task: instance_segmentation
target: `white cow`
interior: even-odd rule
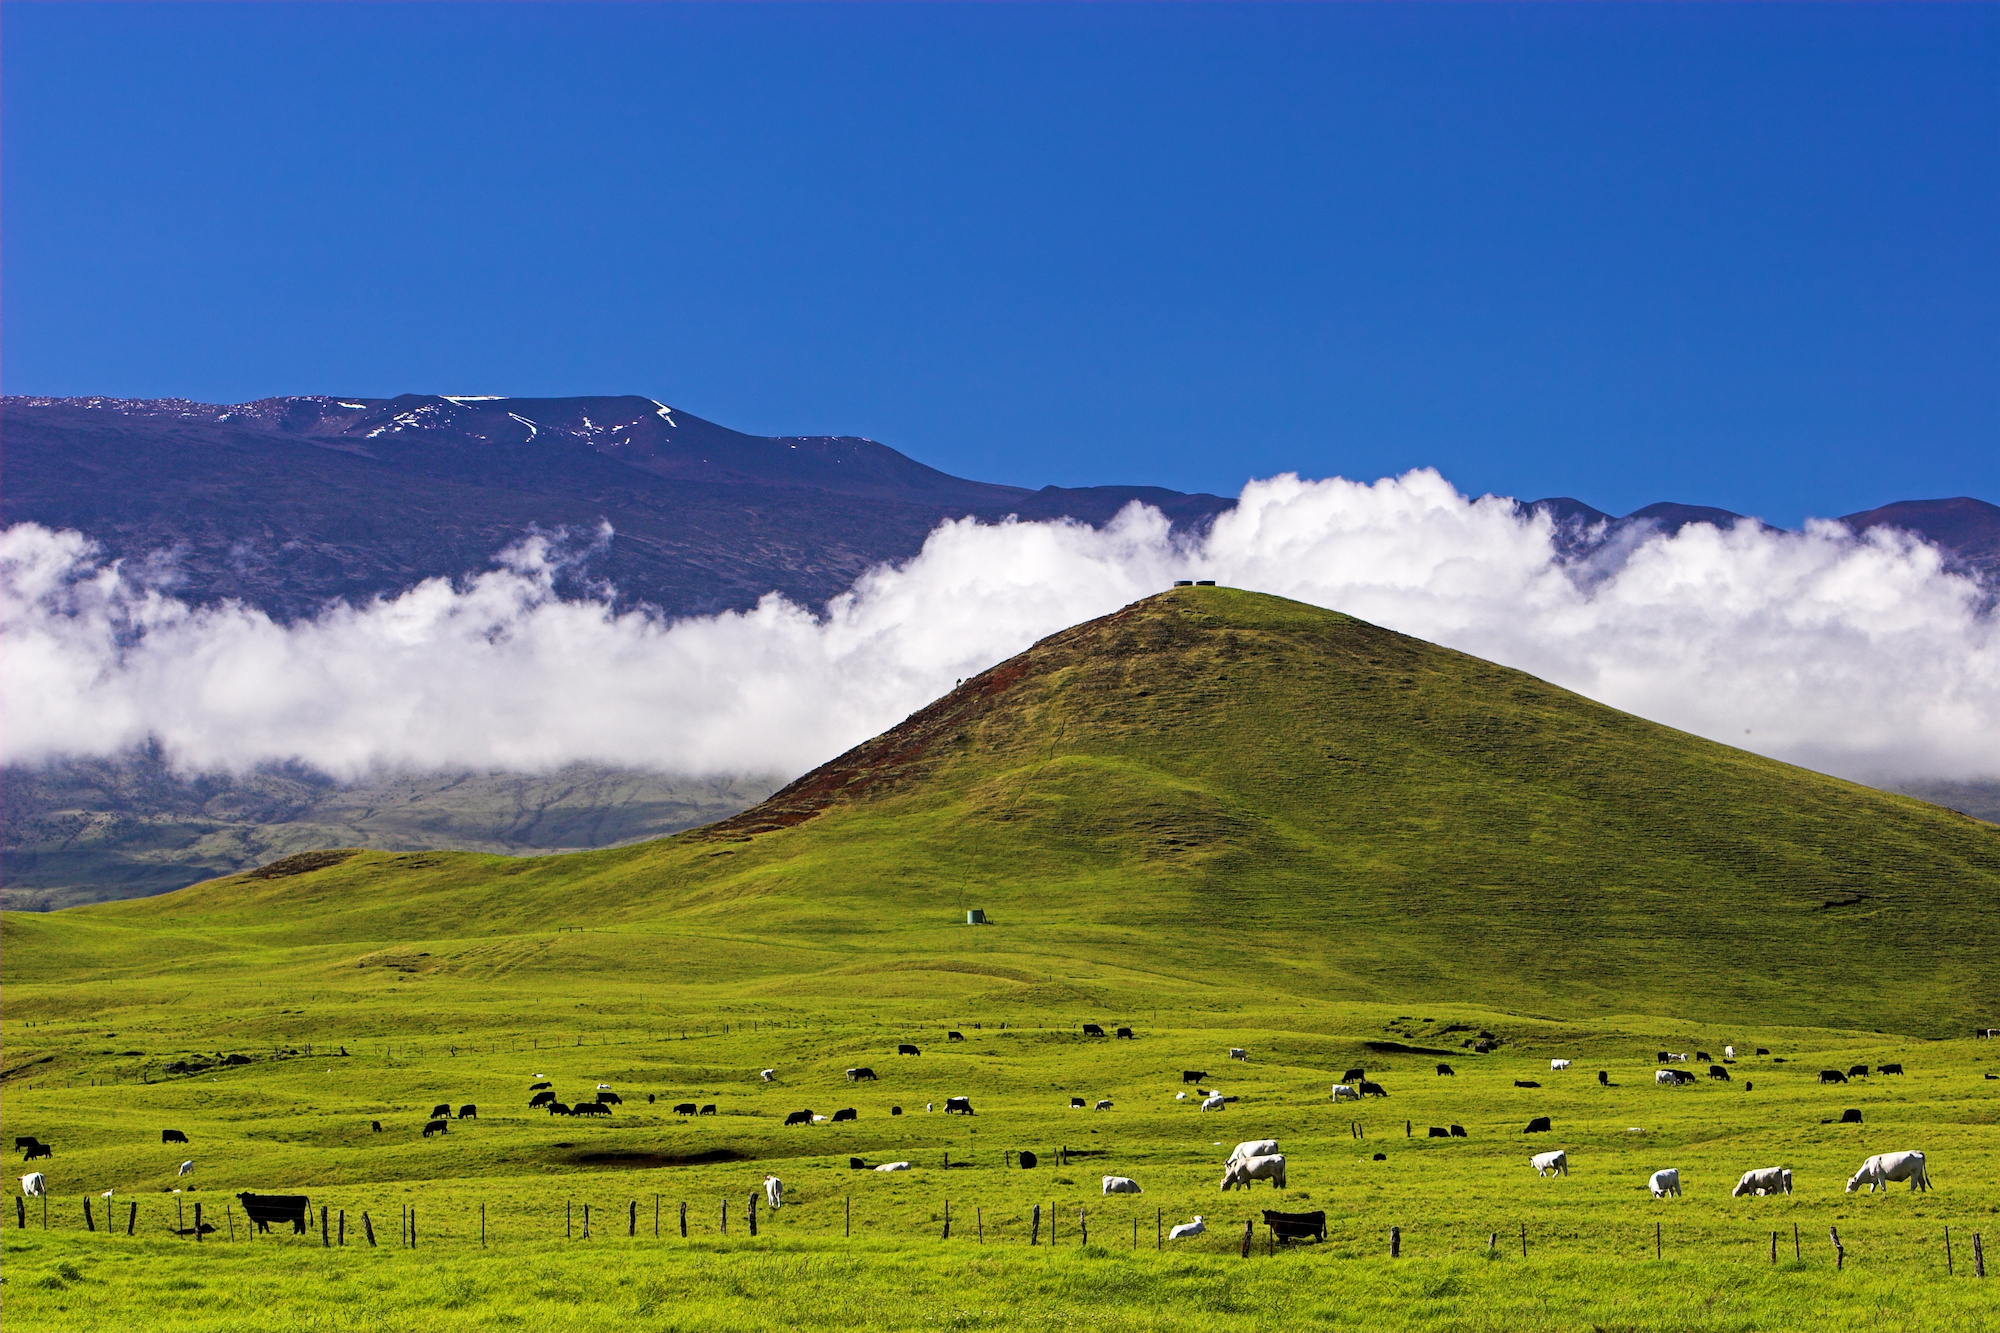
[[[1168,1239],[1177,1240],[1194,1237],[1204,1233],[1206,1229],[1201,1215],[1196,1215],[1191,1223],[1180,1224],[1170,1230],[1168,1234]]]
[[[1670,1196],[1679,1197],[1682,1193],[1678,1170],[1674,1167],[1654,1172],[1649,1179],[1649,1187],[1654,1198],[1658,1199]]]
[[[1187,1095],[1185,1091],[1177,1092],[1174,1100],[1181,1101],[1186,1099]]]
[[[597,1091],[606,1091],[611,1090],[611,1084],[600,1082],[597,1086]]]
[[[1562,1071],[1571,1068],[1571,1060],[1559,1058],[1550,1060],[1550,1066],[1552,1071]]]
[[[1222,1110],[1226,1104],[1225,1098],[1218,1094],[1209,1097],[1202,1102],[1200,1109],[1205,1112]]]
[[[1138,1194],[1143,1192],[1140,1186],[1132,1179],[1120,1176],[1103,1176],[1102,1181],[1102,1191],[1103,1195],[1120,1194]]]
[[[1238,1144],[1230,1155],[1229,1161],[1252,1157],[1265,1156],[1276,1154],[1278,1150],[1278,1143],[1276,1139],[1249,1140]]]
[[[1733,1059],[1735,1054],[1733,1045],[1725,1045],[1724,1050],[1725,1059]]]
[[[43,1197],[46,1193],[46,1182],[44,1173],[36,1172],[25,1175],[20,1178],[23,1194],[29,1197]]]
[[[1787,1195],[1791,1194],[1791,1171],[1787,1168],[1765,1168],[1746,1171],[1732,1191],[1732,1198],[1753,1194],[1773,1194],[1782,1193]]]
[[[1668,1057],[1670,1061],[1681,1062],[1686,1062],[1688,1059],[1688,1053],[1674,1053],[1670,1052]]]
[[[1277,1189],[1286,1188],[1286,1159],[1281,1153],[1233,1160],[1227,1164],[1219,1187],[1225,1192],[1234,1187],[1249,1188],[1252,1181],[1269,1179]]]
[[[192,1172],[195,1166],[195,1162],[191,1159],[183,1162],[180,1166],[178,1173],[179,1176],[184,1177]]]
[[[1569,1173],[1566,1150],[1556,1150],[1535,1155],[1531,1159],[1531,1164],[1537,1172],[1538,1176],[1546,1176],[1552,1173],[1566,1177]]]
[[[1655,1079],[1656,1085],[1671,1086],[1677,1086],[1680,1080],[1676,1077],[1676,1071],[1662,1069],[1656,1071]]]
[[[783,1184],[780,1178],[767,1175],[764,1179],[764,1188],[770,1208],[775,1211],[783,1206]]]
[[[1332,1085],[1331,1099],[1336,1102],[1345,1099],[1359,1101],[1359,1095],[1358,1090],[1352,1086],[1343,1083]]]
[[[768,1068],[759,1071],[761,1080],[768,1082],[775,1081],[775,1069]]]
[[[1230,1048],[1229,1053],[1229,1058],[1240,1061],[1247,1061],[1247,1051],[1243,1048]]]
[[[906,1171],[912,1169],[912,1164],[907,1161],[882,1164],[872,1168],[878,1172],[887,1172]]]
[[[1872,1195],[1879,1186],[1886,1190],[1888,1184],[1895,1181],[1908,1180],[1911,1191],[1930,1188],[1924,1154],[1919,1151],[1905,1151],[1873,1156],[1867,1159],[1856,1174],[1847,1183],[1847,1192],[1854,1192],[1865,1183]]]

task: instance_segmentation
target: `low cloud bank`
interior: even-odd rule
[[[1280,477],[1254,483],[1203,539],[1177,543],[1159,513],[1134,505],[1101,531],[1070,523],[943,523],[909,564],[872,571],[818,615],[772,595],[751,611],[673,622],[555,593],[564,544],[534,536],[502,553],[494,570],[282,626],[241,605],[190,607],[100,558],[86,537],[25,524],[0,532],[0,759],[27,764],[60,754],[109,755],[156,738],[179,767],[214,771],[294,758],[346,778],[386,768],[485,767],[535,771],[581,759],[680,772],[805,771],[1045,635],[1188,578],[1209,578],[1329,607],[1527,671],[1623,710],[1778,758],[1865,780],[1982,778],[2000,774],[2000,625],[1987,590],[1946,569],[1937,550],[1903,534],[1812,523],[1803,534],[1696,526],[1628,545],[1580,567],[1559,562],[1547,523],[1497,499],[1468,500],[1431,470],[1366,484]]]

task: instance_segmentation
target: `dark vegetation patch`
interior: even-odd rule
[[[1363,1044],[1366,1048],[1377,1053],[1418,1054],[1439,1056],[1460,1055],[1462,1051],[1458,1050],[1412,1045],[1394,1041],[1376,1040],[1367,1040]]]
[[[719,1148],[681,1155],[639,1150],[593,1150],[566,1154],[563,1160],[575,1167],[620,1170],[642,1170],[746,1161],[751,1159],[748,1154],[732,1149]]]
[[[248,872],[248,877],[267,880],[290,877],[309,873],[338,865],[357,854],[357,849],[336,849],[304,852],[285,857]]]

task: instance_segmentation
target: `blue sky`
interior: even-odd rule
[[[1786,524],[1902,498],[2000,494],[2000,5],[1262,6],[48,5],[4,6],[0,379],[7,392],[241,399],[288,392],[643,393],[743,430],[866,434],[958,474],[1029,485],[1139,481],[1232,494],[1245,478],[1285,470],[1367,477],[1433,464],[1471,493],[1571,494],[1619,513],[1660,498],[1721,505]]]

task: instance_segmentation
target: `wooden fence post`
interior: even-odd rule
[[[628,1237],[636,1236],[637,1206],[635,1199],[629,1202],[628,1215]]]
[[[573,1236],[572,1222],[572,1216],[573,1202],[566,1199],[565,1210],[565,1234],[567,1240]]]
[[[727,1210],[728,1208],[726,1196],[721,1202],[719,1232],[723,1235],[727,1235]]]
[[[844,1211],[844,1237],[851,1238],[851,1195],[847,1195],[845,1200]]]
[[[1156,1251],[1161,1250],[1163,1246],[1163,1209],[1156,1208]]]
[[[1087,1210],[1081,1205],[1079,1209],[1080,1246],[1088,1246]]]
[[[233,1206],[225,1202],[225,1212],[231,1243],[235,1241],[233,1218]],[[246,1229],[248,1226],[248,1220],[246,1216]]]
[[[487,1241],[486,1203],[482,1201],[480,1207],[480,1241],[482,1248],[486,1247]],[[344,1211],[343,1213],[343,1229],[344,1227]]]
[[[1392,1259],[1400,1257],[1400,1243],[1401,1235],[1400,1226],[1392,1226],[1390,1234],[1390,1254]]]
[[[1836,1250],[1837,1260],[1837,1272],[1844,1268],[1844,1247],[1838,1235],[1837,1227],[1829,1227],[1830,1240]]]
[[[329,1206],[322,1204],[320,1217],[322,1236],[322,1248],[331,1248],[329,1218]]]
[[[1497,1251],[1497,1231],[1489,1233],[1489,1240],[1488,1247],[1489,1255]]]
[[[1770,1261],[1774,1266],[1777,1260],[1778,1231],[1772,1230],[1770,1240]]]
[[[1795,1222],[1794,1227],[1794,1236],[1795,1262],[1802,1262],[1802,1256],[1798,1226]]]
[[[590,1225],[590,1206],[587,1201],[583,1206],[582,1222],[583,1226],[583,1239],[587,1240],[591,1238]]]
[[[137,1201],[132,1201],[129,1206],[128,1217],[128,1228],[127,1233],[128,1237],[134,1235],[136,1226]],[[232,1221],[232,1240],[233,1238],[233,1219]]]
[[[202,1213],[203,1205],[201,1201],[196,1201],[194,1205],[195,1237],[199,1244],[202,1240]]]
[[[1948,1277],[1953,1275],[1953,1260],[1949,1229],[1948,1225],[1944,1230],[1944,1240],[1947,1258],[1947,1269]]]
[[[688,1233],[687,1216],[687,1201],[681,1201],[679,1207],[679,1218],[680,1234],[683,1239],[687,1238]]]
[[[944,1210],[943,1229],[941,1239],[948,1240],[950,1236],[950,1211],[949,1200],[947,1197],[944,1202]]]
[[[1981,1233],[1975,1231],[1973,1239],[1974,1275],[1982,1280],[1985,1276],[1982,1239]]]
[[[1254,1235],[1254,1223],[1246,1220],[1245,1230],[1241,1241],[1240,1252],[1241,1257],[1245,1259],[1249,1258]]]
[[[413,1250],[417,1249],[417,1235],[416,1210],[413,1204],[409,1208],[408,1218],[409,1230],[409,1247]],[[586,1236],[587,1230],[588,1206],[586,1204]]]
[[[1656,1221],[1656,1259],[1663,1258],[1663,1245],[1661,1224]]]
[[[660,1195],[656,1193],[655,1200],[654,1235],[658,1239],[660,1228]]]
[[[1520,1235],[1523,1260],[1528,1258],[1528,1246],[1525,1231],[1525,1222],[1520,1223]]]
[[[24,1198],[17,1196],[15,1200],[17,1207],[17,1229],[25,1229],[25,1217],[26,1213]]]
[[[1041,1205],[1037,1204],[1032,1207],[1031,1222],[1031,1247],[1039,1244],[1039,1235],[1042,1213]]]
[[[748,1223],[749,1235],[754,1238],[757,1234],[757,1205],[758,1193],[754,1189],[749,1193],[748,1206]]]
[[[983,1246],[983,1208],[976,1207],[975,1214],[977,1242]],[[1136,1243],[1136,1229],[1135,1231],[1135,1245]]]
[[[345,1211],[343,1207],[338,1211],[337,1234],[337,1241],[338,1247],[345,1247]],[[483,1204],[482,1206],[482,1241],[483,1239]]]
[[[87,1230],[94,1234],[95,1229],[93,1214],[89,1197],[85,1195],[83,1199],[83,1209]]]
[[[365,1234],[368,1244],[372,1248],[377,1247],[377,1241],[372,1226],[372,1219],[367,1211],[363,1210],[361,1215]]]

